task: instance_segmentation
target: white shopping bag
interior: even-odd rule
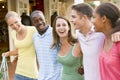
[[[2,60],[0,67],[0,80],[8,80],[9,76],[8,78],[8,69],[7,60],[5,56],[4,57],[3,55]]]

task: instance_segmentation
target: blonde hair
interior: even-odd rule
[[[11,17],[20,17],[17,13],[13,11],[9,11],[5,16],[5,20],[7,23],[7,20]]]

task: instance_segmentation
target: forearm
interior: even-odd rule
[[[2,53],[2,56],[8,57],[9,56],[17,56],[18,54],[18,49],[15,49],[15,50]]]
[[[15,51],[10,51],[8,52],[9,56],[17,56],[18,54],[18,49],[13,50]]]

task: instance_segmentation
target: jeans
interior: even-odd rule
[[[17,74],[15,74],[14,79],[15,80],[38,80],[36,79],[35,79],[27,77]]]

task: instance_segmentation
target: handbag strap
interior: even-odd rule
[[[6,71],[7,66],[8,68],[7,61],[7,60],[5,56],[2,56],[2,60],[0,68],[0,72],[1,70]]]

